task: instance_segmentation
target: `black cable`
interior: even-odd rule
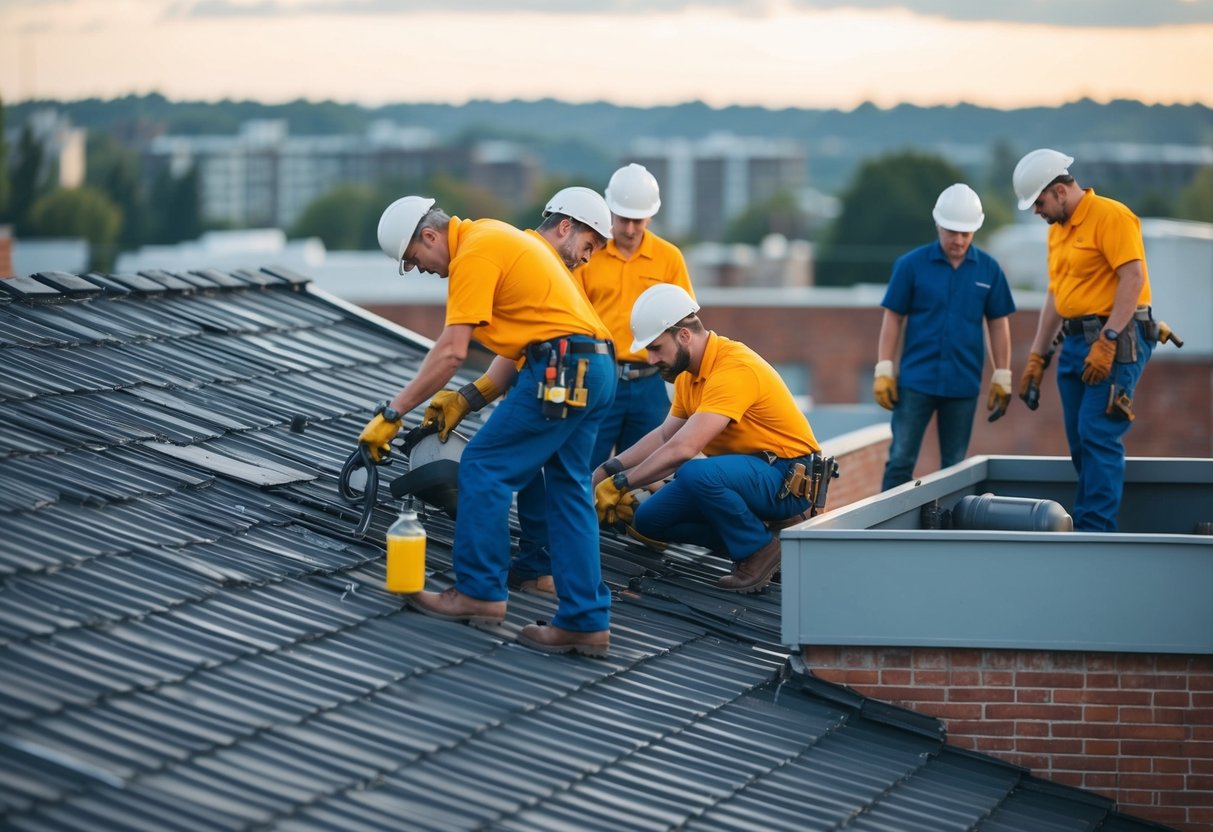
[[[366,483],[362,495],[363,507],[360,519],[354,530],[356,537],[364,537],[369,526],[377,499],[379,476],[377,466],[371,457],[369,447],[360,442],[358,448],[348,457],[341,470],[338,483],[339,494],[345,499],[355,502],[359,499],[358,495],[350,485],[350,480],[354,472],[360,467],[366,468]]]

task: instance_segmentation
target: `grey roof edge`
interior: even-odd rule
[[[304,286],[304,290],[328,303],[361,320],[382,328],[408,340],[422,349],[429,350],[434,346],[434,340],[368,311],[364,308],[350,302],[319,288],[313,283],[309,283]]]
[[[863,695],[851,688],[823,680],[815,675],[799,654],[793,654],[786,665],[789,680],[794,681],[800,690],[875,722],[898,728],[941,743],[946,741],[946,729],[943,722],[937,718],[924,715],[910,709],[879,701]]]

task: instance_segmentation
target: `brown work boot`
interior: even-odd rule
[[[557,598],[553,576],[544,574],[534,578],[517,578],[511,574],[508,581],[509,588],[523,592],[553,598]]]
[[[406,596],[406,602],[408,606],[426,615],[448,621],[462,621],[476,627],[491,627],[499,625],[504,621],[507,605],[506,601],[489,601],[472,598],[451,587],[440,593],[424,591]]]
[[[542,652],[559,654],[571,652],[598,658],[606,658],[609,650],[609,630],[590,632],[581,632],[571,631],[547,624],[529,624],[522,629],[517,638],[518,643]]]
[[[770,542],[751,555],[735,563],[734,571],[717,582],[718,587],[725,590],[743,593],[753,593],[764,589],[770,582],[773,575],[780,565],[781,547],[779,538],[775,535]]]

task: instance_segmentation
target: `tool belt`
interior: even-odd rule
[[[1108,320],[1107,316],[1090,315],[1082,317],[1063,319],[1061,330],[1064,335],[1082,335],[1088,345],[1099,339]],[[1135,363],[1137,359],[1137,327],[1126,327],[1125,331],[1118,334],[1115,359],[1117,363]],[[1140,306],[1135,311],[1131,320],[1143,322],[1146,338],[1154,342],[1158,340],[1158,324],[1153,320],[1151,306]]]
[[[566,418],[570,407],[576,408],[585,407],[588,402],[588,391],[585,385],[585,378],[590,359],[583,357],[574,359],[573,356],[584,356],[594,354],[613,356],[613,343],[609,341],[593,340],[573,340],[571,336],[528,345],[525,352],[527,360],[543,368],[543,377],[537,386],[537,396],[541,402],[541,412],[544,418],[553,420]],[[576,365],[570,373],[570,364]]]
[[[554,338],[547,341],[534,342],[526,346],[524,354],[528,361],[538,364],[547,363],[551,354],[558,351],[560,340],[566,340],[566,353],[575,354],[596,354],[613,355],[613,343],[609,341],[598,340],[590,341],[574,341],[567,339]]]
[[[618,367],[620,381],[632,381],[649,377],[658,373],[659,369],[655,366],[633,362],[619,362]]]
[[[809,516],[814,516],[825,507],[830,480],[839,476],[839,467],[834,457],[824,457],[817,451],[795,463],[789,469],[784,482],[777,496],[780,500],[790,496],[809,500]]]
[[[1086,336],[1087,342],[1092,344],[1108,321],[1108,316],[1090,315],[1063,319],[1061,327],[1062,333],[1067,336],[1082,334]],[[1140,306],[1135,310],[1132,320],[1147,322],[1147,331],[1149,328],[1148,323],[1153,322],[1151,306]]]

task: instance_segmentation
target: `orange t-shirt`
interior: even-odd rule
[[[708,337],[698,374],[682,373],[676,379],[671,415],[685,420],[698,411],[726,416],[731,422],[703,449],[704,455],[743,454],[770,451],[782,458],[794,458],[808,455],[820,449],[807,419],[797,406],[791,393],[774,368],[745,344],[712,333]]]
[[[528,344],[569,335],[585,335],[600,339],[609,338],[609,331],[574,283],[573,278],[542,238],[493,219],[463,220],[453,216],[447,231],[451,258],[445,325],[469,324],[475,327],[474,337],[497,355],[513,359],[520,358]]]
[[[1151,292],[1139,219],[1124,205],[1112,199],[1097,196],[1093,189],[1086,189],[1085,195],[1078,203],[1068,222],[1051,224],[1048,231],[1048,255],[1049,287],[1054,296],[1057,311],[1064,319],[1093,315],[1108,316],[1112,309],[1119,280],[1116,269],[1134,260],[1140,260],[1145,281],[1137,305],[1150,304]]]

